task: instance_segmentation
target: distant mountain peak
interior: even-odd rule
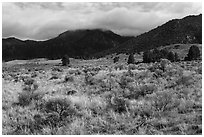
[[[78,34],[76,33],[80,33],[95,32],[101,32],[110,33],[114,33],[112,31],[107,29],[101,28],[95,28],[93,29],[82,29],[68,30],[58,35],[58,37],[63,37],[67,36],[72,35],[75,33]]]
[[[162,25],[157,27],[134,38],[124,43],[115,49],[114,48],[114,52],[122,52],[120,51],[127,52],[132,51],[136,52],[138,51],[142,51],[159,47],[159,46],[163,46],[171,44],[178,44],[176,43],[186,44],[201,43],[202,41],[202,14],[198,14],[200,15],[190,15],[185,17],[181,19],[173,19],[167,22]]]

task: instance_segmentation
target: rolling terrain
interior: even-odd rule
[[[61,66],[61,60],[34,59],[32,60],[16,60],[3,63],[2,84],[3,86],[2,95],[2,133],[12,135],[102,135],[111,134],[118,135],[202,135],[202,60],[192,61],[171,62],[167,60],[160,60],[162,62],[133,64],[127,64],[128,55],[124,54],[113,54],[99,59],[86,60],[70,58],[70,66]],[[173,44],[160,48],[166,48],[180,53],[185,57],[188,50],[192,44]],[[142,60],[142,53],[133,56],[139,61]],[[113,58],[119,55],[119,61],[113,64]],[[164,69],[160,69],[162,65]]]
[[[184,60],[192,46],[198,47],[202,57],[202,15],[197,15],[172,20],[150,31],[135,37],[126,37],[118,35],[108,30],[99,29],[89,30],[79,30],[67,31],[52,39],[43,41],[25,40],[20,40],[16,38],[11,38],[3,39],[2,46],[3,57],[2,68],[2,134],[5,135],[202,135],[202,61],[200,57],[195,60],[189,61]],[[143,52],[154,49],[164,49],[178,54],[179,60],[172,62],[167,59],[161,59],[153,63],[143,63]],[[62,66],[61,56],[68,53],[70,62],[67,66]],[[128,64],[129,53],[134,53],[133,57],[137,63]],[[118,61],[113,60],[117,57]]]

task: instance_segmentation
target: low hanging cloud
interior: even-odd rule
[[[111,2],[104,3],[100,2],[96,3],[82,3],[76,2],[78,3],[3,3],[2,18],[2,25],[3,37],[9,37],[14,36],[23,39],[29,39],[42,40],[51,38],[55,37],[61,33],[68,30],[82,29],[103,28],[112,30],[112,31],[121,35],[133,35],[135,36],[150,30],[172,19],[177,18],[182,18],[188,15],[196,15],[201,13],[202,11],[201,3],[191,3],[193,2],[185,3],[178,2],[176,3],[158,3],[154,2],[152,3],[148,2],[142,3],[135,2],[131,3],[109,3]]]

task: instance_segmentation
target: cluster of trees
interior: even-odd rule
[[[155,49],[153,50],[149,50],[144,52],[143,55],[143,62],[145,63],[156,62],[160,61],[161,58],[167,59],[171,61],[172,62],[180,61],[178,54],[171,51],[169,51],[165,49],[157,50],[159,49]],[[200,59],[201,55],[199,48],[197,46],[193,45],[194,46],[191,46],[187,55],[184,60],[184,61],[188,61]],[[62,65],[65,66],[69,65],[70,63],[70,61],[68,55],[64,55],[62,58]],[[134,64],[136,63],[134,58],[134,54],[132,53],[131,53],[128,58],[127,64]],[[114,63],[118,62],[119,60],[119,56],[113,58]]]
[[[155,62],[160,61],[161,58],[165,58],[171,61],[172,62],[179,61],[179,57],[178,54],[171,51],[166,50],[166,49],[159,50],[157,49],[153,49],[155,50],[150,51],[152,50],[145,51],[143,54],[143,62],[146,63]]]
[[[152,50],[149,50],[144,52],[143,55],[143,62],[145,63],[156,62],[160,61],[161,58],[164,58],[170,60],[172,62],[180,61],[180,59],[177,53],[175,53],[171,51],[169,51],[165,49],[160,50],[156,49]],[[184,60],[185,61],[189,61],[199,59],[201,54],[200,55],[200,51],[198,47],[194,45],[192,46],[191,46],[187,55]]]

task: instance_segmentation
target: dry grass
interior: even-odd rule
[[[68,135],[108,134],[125,135],[158,135],[166,134],[171,135],[175,134],[184,135],[202,135],[202,71],[201,61],[181,62],[171,63],[162,67],[160,63],[148,64],[128,65],[120,60],[118,64],[112,64],[110,60],[103,59],[96,60],[87,60],[87,61],[71,59],[72,67],[63,67],[51,64],[47,65],[44,63],[34,67],[31,64],[3,66],[3,85],[2,110],[3,134],[31,135]]]

